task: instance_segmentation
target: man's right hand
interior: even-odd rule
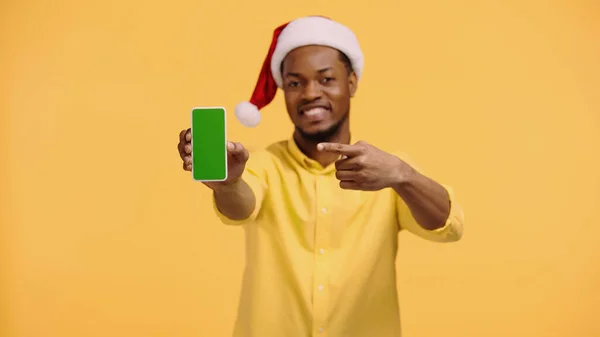
[[[227,141],[227,163],[228,177],[226,181],[220,182],[203,182],[205,185],[214,190],[221,187],[231,185],[237,182],[242,175],[249,157],[249,153],[242,144]],[[183,169],[186,171],[192,171],[192,159],[191,155],[192,151],[191,140],[191,129],[189,129],[180,131],[178,149],[180,156],[183,161]]]

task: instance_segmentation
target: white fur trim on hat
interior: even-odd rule
[[[236,117],[240,122],[243,125],[247,127],[254,127],[258,125],[261,119],[261,114],[257,107],[253,104],[249,102],[240,102],[235,108],[235,113]]]
[[[364,57],[356,36],[349,28],[335,21],[326,18],[315,16],[310,16],[297,19],[289,23],[281,33],[278,39],[276,47],[271,60],[271,68],[272,76],[280,89],[283,81],[280,69],[281,63],[289,52],[299,47],[310,45],[319,45],[331,47],[339,50],[345,54],[350,60],[354,71],[359,80],[363,71],[364,61]]]

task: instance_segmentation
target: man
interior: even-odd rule
[[[356,91],[363,67],[363,56],[355,35],[344,25],[323,17],[304,17],[276,28],[271,47],[251,100],[238,106],[235,114],[245,125],[256,125],[260,118],[257,110],[271,102],[278,88],[284,92],[287,111],[295,129],[292,137],[250,154],[240,143],[228,142],[228,181],[204,183],[213,191],[213,207],[223,223],[243,226],[246,236],[247,262],[234,336],[279,337],[308,336],[351,337],[396,337],[401,335],[397,297],[395,262],[399,230],[407,230],[425,239],[441,242],[457,241],[462,237],[463,215],[449,187],[438,183],[424,175],[402,156],[387,153],[364,141],[352,142],[349,125],[350,100]],[[181,131],[178,147],[185,170],[191,171],[190,129]]]

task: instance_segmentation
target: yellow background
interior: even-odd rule
[[[600,5],[595,1],[376,1],[215,1],[4,1],[0,5],[0,98],[2,150],[1,201],[0,333],[2,337],[142,337],[229,336],[234,321],[244,260],[243,231],[218,224],[209,203],[209,192],[182,170],[176,147],[179,130],[188,127],[190,108],[199,105],[225,105],[229,110],[229,137],[254,149],[289,136],[292,130],[280,95],[263,113],[264,120],[258,129],[245,129],[233,118],[233,106],[250,96],[274,28],[285,21],[308,14],[324,14],[351,26],[359,37],[366,54],[365,74],[353,103],[352,128],[366,141],[386,148],[397,147],[413,156],[426,171],[454,187],[465,209],[467,224],[462,242],[446,245],[426,242],[407,234],[400,235],[399,284],[404,336],[599,337],[600,277],[600,114]]]

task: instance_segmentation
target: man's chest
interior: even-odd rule
[[[346,190],[339,187],[339,182],[333,173],[327,174],[309,174],[305,172],[281,172],[276,175],[270,176],[268,180],[268,189],[263,207],[271,230],[281,234],[282,238],[293,240],[297,240],[310,249],[327,246],[333,249],[356,245],[360,245],[364,240],[375,241],[385,240],[397,232],[396,210],[393,193],[389,190],[371,191]]]

